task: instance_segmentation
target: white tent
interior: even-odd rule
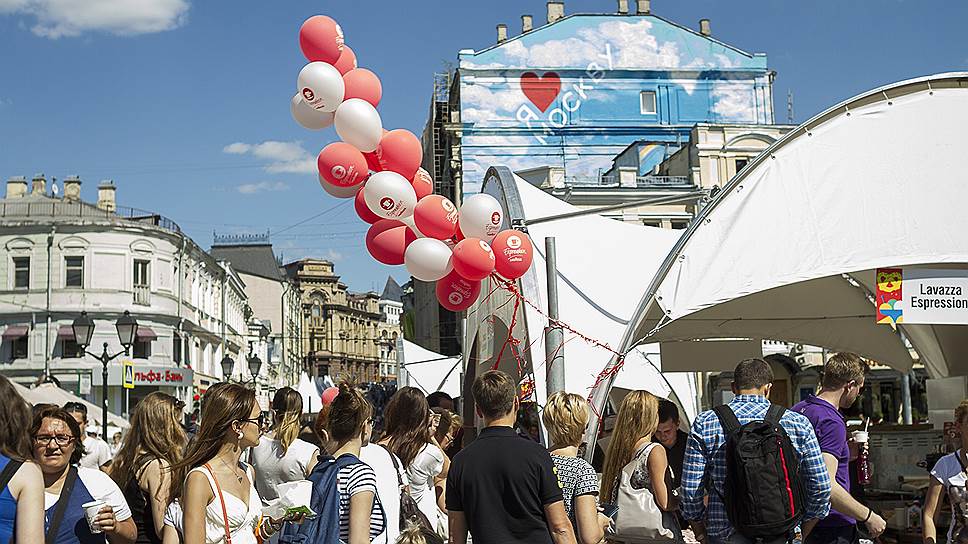
[[[465,332],[465,391],[475,374],[490,369],[495,363],[508,337],[508,330],[513,322],[513,336],[521,341],[515,350],[523,362],[534,370],[536,396],[540,403],[546,398],[544,328],[549,323],[544,314],[547,307],[547,283],[545,279],[544,239],[549,236],[555,236],[558,277],[559,319],[581,334],[617,349],[646,281],[653,276],[681,232],[629,224],[596,215],[582,215],[532,224],[527,228],[535,247],[535,260],[531,270],[516,283],[522,295],[535,306],[520,304],[516,320],[513,316],[515,305],[509,294],[492,280],[485,280],[480,301],[467,312]],[[510,224],[579,211],[575,207],[548,194],[502,167],[489,169],[482,190],[496,197],[504,206]],[[689,420],[695,415],[695,381],[692,373],[660,373],[657,346],[644,346],[629,355],[617,379],[624,387],[649,390],[658,395],[678,401]],[[586,396],[611,357],[611,352],[565,331],[565,390]],[[512,355],[512,348],[505,348],[497,367],[516,373],[520,362]]]
[[[424,348],[407,340],[403,340],[403,356],[400,387],[407,386],[416,387],[422,390],[426,395],[438,391],[442,391],[455,398],[461,396],[461,378],[460,357],[448,357]]]
[[[33,405],[42,404],[55,404],[62,407],[68,402],[80,402],[87,406],[89,423],[100,427],[102,420],[102,411],[100,407],[50,383],[44,383],[32,388],[28,388],[18,383],[11,381],[19,393],[25,400]],[[127,420],[108,411],[109,435],[113,434],[112,426],[121,429],[127,429],[131,426]]]
[[[318,413],[322,407],[322,402],[320,393],[314,381],[306,372],[300,373],[299,383],[297,389],[302,397],[303,403],[303,413]]]
[[[645,292],[620,346],[626,347],[641,343],[688,343],[715,348],[715,342],[693,342],[700,339],[775,339],[853,351],[904,371],[912,365],[912,350],[905,344],[903,335],[934,377],[968,373],[968,333],[959,325],[900,325],[900,335],[889,326],[876,324],[870,293],[874,291],[874,270],[880,267],[965,267],[968,262],[968,217],[963,208],[968,200],[968,175],[963,164],[968,141],[968,73],[954,73],[901,82],[863,94],[822,113],[775,143],[727,184],[715,200],[701,212],[671,252]],[[676,361],[666,361],[667,369],[690,370]],[[603,403],[609,384],[603,385],[594,397]]]

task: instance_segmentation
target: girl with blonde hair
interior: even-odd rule
[[[290,387],[284,387],[275,393],[272,404],[274,426],[272,431],[261,438],[259,444],[251,451],[250,458],[256,474],[255,485],[262,499],[267,502],[278,498],[277,486],[283,483],[306,479],[316,464],[319,448],[297,437],[300,431],[303,402],[299,392]]]
[[[167,506],[171,483],[170,468],[181,460],[187,438],[180,421],[184,403],[172,396],[161,392],[152,392],[137,404],[131,417],[131,426],[110,469],[110,475],[122,490],[138,530],[138,544],[161,544],[163,535],[165,510]]]
[[[549,435],[550,444],[549,448],[564,499],[565,509],[571,520],[580,543],[585,544],[597,543],[603,538],[606,529],[611,523],[610,519],[597,511],[598,481],[596,472],[588,462],[577,455],[589,420],[589,410],[587,401],[576,393],[556,392],[547,401],[542,418]]]

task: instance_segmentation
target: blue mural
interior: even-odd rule
[[[642,175],[687,140],[690,128],[698,122],[737,123],[773,123],[772,78],[765,55],[747,53],[654,15],[573,15],[478,52],[463,50],[459,55],[459,79],[464,193],[478,192],[487,167],[504,164],[514,170],[546,166],[563,166],[570,177],[595,178],[612,168],[614,158],[639,139],[648,142],[634,149]]]

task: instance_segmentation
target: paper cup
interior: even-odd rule
[[[81,506],[84,510],[91,534],[100,534],[102,531],[99,525],[95,524],[95,520],[103,507],[106,505],[106,502],[100,500],[96,500],[91,502],[86,503]]]
[[[868,442],[869,436],[868,432],[864,431],[858,431],[853,431],[852,435],[855,442],[859,444],[864,444]]]

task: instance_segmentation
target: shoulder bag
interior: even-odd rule
[[[399,527],[401,531],[406,529],[411,525],[416,525],[432,532],[436,532],[435,528],[420,509],[416,501],[409,493],[400,475],[400,466],[396,457],[385,445],[379,444],[389,455],[394,467],[394,472],[398,481],[400,492],[400,506]]]

